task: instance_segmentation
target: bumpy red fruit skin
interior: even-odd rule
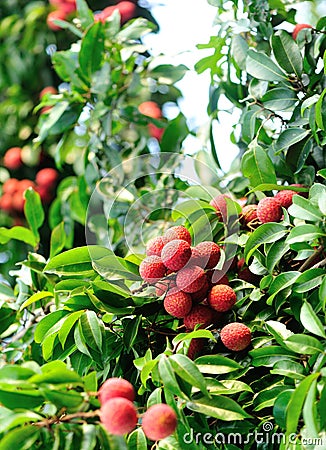
[[[21,152],[21,148],[19,147],[12,147],[6,151],[3,161],[4,167],[5,167],[11,170],[15,170],[21,167],[22,165]]]
[[[249,223],[254,221],[257,220],[257,205],[253,204],[251,204],[244,206],[242,209],[241,217],[241,221],[244,225],[248,225]]]
[[[184,267],[190,259],[191,255],[191,250],[190,245],[185,241],[180,239],[176,239],[167,243],[163,248],[161,253],[161,257],[164,264],[167,268],[172,270],[177,271]]]
[[[251,332],[249,328],[245,325],[237,322],[230,323],[221,329],[220,336],[222,341],[225,347],[233,351],[240,351],[244,349],[250,345],[251,341]]]
[[[149,283],[154,283],[164,277],[166,270],[166,268],[162,261],[162,259],[158,256],[153,255],[151,256],[147,256],[141,263],[139,267],[139,271],[141,278]]]
[[[216,243],[208,241],[204,241],[192,248],[192,256],[190,261],[192,265],[193,264],[204,268],[211,269],[216,266],[220,258],[220,247]]]
[[[180,291],[178,292],[169,294],[165,296],[164,303],[164,307],[167,313],[174,317],[180,318],[184,318],[190,311],[192,307],[192,299],[190,295],[184,292]]]
[[[108,432],[115,435],[123,435],[132,431],[136,427],[137,423],[137,411],[133,403],[129,400],[125,398],[120,397],[116,397],[109,400],[103,404],[100,410],[100,418],[101,422]]]
[[[300,30],[310,28],[312,28],[313,27],[309,24],[297,24],[293,30],[292,32],[292,36],[295,41],[296,39],[298,34]]]
[[[210,201],[210,205],[214,207],[216,211],[217,215],[219,219],[225,221],[227,218],[227,204],[225,198],[230,198],[228,195],[224,194],[219,194],[214,198]]]
[[[262,223],[275,222],[279,222],[282,217],[282,209],[281,205],[278,200],[272,197],[266,197],[259,201],[257,208],[257,214],[258,220]]]
[[[157,256],[161,256],[161,253],[164,246],[166,242],[165,241],[162,236],[158,236],[158,237],[153,238],[148,241],[146,247],[146,252],[147,256],[155,255]]]
[[[44,168],[39,171],[36,175],[35,181],[39,186],[46,187],[52,189],[55,184],[58,178],[58,173],[55,169],[51,168]]]
[[[205,328],[210,325],[213,321],[213,313],[212,309],[208,306],[199,304],[194,306],[189,313],[189,314],[184,317],[184,324],[187,329],[193,330],[197,324],[201,324],[199,328]]]
[[[132,402],[134,401],[135,397],[135,393],[133,385],[129,381],[122,378],[113,377],[105,381],[101,387],[98,392],[98,397],[101,404],[102,405],[112,398],[120,397],[125,398]]]
[[[6,180],[3,185],[2,188],[4,194],[12,194],[17,191],[19,182],[17,179],[13,178],[10,178]]]
[[[176,278],[176,283],[178,288],[183,291],[189,293],[193,293],[199,291],[204,285],[207,280],[204,270],[198,266],[188,266],[178,271]]]
[[[208,295],[208,304],[215,310],[219,312],[224,312],[228,311],[233,307],[236,302],[236,294],[234,290],[230,286],[226,285],[219,284],[212,287],[212,288]]]
[[[191,341],[189,346],[188,349],[187,355],[190,359],[195,360],[199,355],[203,348],[205,343],[205,339],[201,338],[193,338]]]
[[[175,412],[169,405],[163,404],[156,404],[151,406],[150,406],[143,416],[142,421],[142,426],[144,433],[150,440],[155,441],[163,439],[173,434],[177,426],[177,417]]]
[[[210,270],[206,272],[206,275],[209,282],[210,286],[213,286],[217,284],[222,284],[229,285],[229,280],[227,276],[224,272],[225,271],[217,270]]]
[[[156,289],[156,296],[160,297],[161,296],[167,292],[168,294],[176,292],[177,292],[181,291],[177,288],[176,283],[174,278],[164,278],[156,283],[155,285]]]
[[[164,235],[165,242],[169,242],[176,239],[180,239],[186,241],[190,246],[191,244],[191,236],[188,230],[183,226],[173,226],[166,231]]]

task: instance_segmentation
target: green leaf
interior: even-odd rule
[[[173,84],[181,80],[189,69],[183,64],[177,65],[166,64],[162,64],[157,66],[150,71],[150,75],[160,83],[163,84]]]
[[[319,397],[319,393],[317,389],[317,380],[315,379],[311,384],[307,393],[302,412],[305,425],[309,437],[315,439],[319,438],[319,419],[317,416],[317,409],[316,405],[319,399],[317,401],[317,395]]]
[[[79,310],[81,311],[76,311],[67,316],[62,324],[60,329],[58,333],[58,338],[62,346],[63,349],[68,336],[72,328],[80,317],[84,312],[84,310]]]
[[[293,288],[294,291],[300,293],[306,292],[319,286],[325,277],[325,271],[322,269],[309,269],[302,273],[297,279]]]
[[[304,220],[311,221],[319,221],[323,219],[322,215],[318,208],[317,208],[307,199],[303,197],[298,195],[294,195],[292,205],[288,209],[289,214],[294,217]]]
[[[272,374],[276,374],[281,375],[297,380],[301,380],[305,378],[304,369],[302,365],[294,361],[282,360],[280,360],[274,364],[273,369],[269,372]]]
[[[162,152],[179,152],[183,141],[188,135],[189,131],[186,118],[183,114],[179,114],[177,117],[169,121],[168,125],[165,130],[160,144]]]
[[[237,64],[241,70],[245,70],[246,66],[246,58],[247,52],[249,48],[248,44],[244,38],[239,34],[235,34],[232,36],[231,51],[231,52]]]
[[[59,410],[63,408],[67,409],[69,413],[72,408],[74,412],[76,407],[81,406],[84,400],[81,394],[77,392],[72,390],[68,391],[58,391],[60,390],[42,388],[41,390],[44,396],[47,400],[55,405]]]
[[[290,400],[288,404],[286,418],[286,435],[288,436],[292,434],[297,432],[297,428],[303,405],[308,391],[313,381],[319,377],[319,373],[313,373],[306,377],[300,384],[293,393]]]
[[[94,22],[94,17],[92,11],[89,9],[87,4],[85,0],[76,0],[76,4],[78,15],[79,18],[84,29],[90,25]]]
[[[287,77],[281,69],[264,53],[249,49],[247,53],[246,65],[246,69],[249,74],[256,78],[261,80],[272,81],[286,81]]]
[[[182,392],[178,383],[171,363],[169,358],[164,355],[163,354],[159,361],[158,367],[159,373],[163,383],[164,387],[169,390],[174,394],[182,398],[187,398],[187,395],[183,392]]]
[[[197,365],[186,356],[181,354],[174,354],[169,359],[171,363],[174,370],[179,376],[181,378],[191,385],[198,388],[205,395],[209,395],[207,389],[205,379],[198,368]]]
[[[323,352],[324,348],[322,344],[314,337],[303,334],[294,334],[287,338],[284,342],[287,348],[299,354],[313,355],[319,352]]]
[[[32,409],[37,407],[41,405],[44,401],[44,397],[40,394],[39,390],[30,388],[31,389],[23,389],[19,386],[15,386],[8,384],[0,382],[0,400],[1,404],[8,408],[13,410],[20,409]]]
[[[1,439],[0,444],[0,450],[11,450],[15,449],[24,450],[29,450],[38,438],[40,433],[40,429],[32,425],[27,425],[10,431]]]
[[[65,310],[59,310],[53,312],[49,314],[43,318],[41,320],[37,325],[35,330],[34,337],[35,342],[40,343],[42,342],[49,330],[68,314],[69,314],[69,311]]]
[[[29,298],[21,305],[20,310],[22,310],[28,306],[29,306],[32,304],[45,298],[52,298],[54,297],[53,293],[46,291],[41,291],[34,294]]]
[[[85,338],[86,344],[94,349],[94,343],[100,352],[102,351],[102,333],[98,317],[94,311],[86,311],[80,318],[79,320],[83,335]]]
[[[225,421],[243,420],[245,418],[250,418],[251,416],[245,411],[233,400],[229,398],[219,395],[212,395],[211,399],[205,397],[198,399],[192,401],[187,403],[187,408],[193,411],[212,417]]]
[[[294,106],[298,99],[296,96],[295,92],[289,89],[283,88],[275,88],[268,91],[264,95],[261,99],[261,101],[264,105],[264,107],[273,111],[284,111]]]
[[[287,229],[282,225],[277,223],[272,222],[263,224],[256,229],[250,236],[246,244],[244,254],[245,259],[247,264],[248,264],[250,258],[256,250],[261,244],[273,243],[279,240],[287,233]]]
[[[24,213],[30,228],[34,235],[36,240],[39,241],[40,237],[39,236],[38,230],[42,225],[44,221],[45,215],[44,217],[44,212],[41,201],[40,195],[31,188],[29,188],[25,191],[24,196],[26,200],[24,206]]]
[[[50,241],[50,259],[62,251],[65,246],[66,240],[66,235],[64,227],[64,223],[62,220],[52,231]]]
[[[206,356],[201,356],[195,360],[197,366],[200,372],[210,374],[222,374],[231,372],[243,368],[239,363],[226,357],[219,355],[210,355]]]
[[[156,29],[156,25],[153,23],[147,20],[143,17],[138,17],[133,20],[122,28],[116,35],[119,40],[134,40],[138,39]],[[161,82],[164,83],[164,81]]]
[[[142,318],[141,314],[135,318],[130,320],[127,324],[126,328],[124,329],[123,340],[125,345],[127,349],[130,349],[133,345],[139,331],[139,327],[141,323],[142,319]]]
[[[321,321],[318,317],[311,305],[306,301],[304,301],[300,312],[300,320],[303,326],[310,332],[323,338],[326,338],[326,335],[324,327]]]
[[[275,144],[275,150],[276,154],[280,153],[285,150],[289,148],[291,146],[301,141],[307,136],[309,135],[310,131],[302,128],[296,127],[292,127],[283,131],[279,136]]]
[[[289,33],[284,30],[278,30],[272,37],[272,46],[275,57],[279,65],[289,74],[295,74],[298,78],[301,76],[303,68],[303,62],[299,47],[289,34]]]
[[[325,236],[325,235],[320,228],[316,226],[311,224],[306,224],[308,225],[299,225],[293,228],[288,236],[286,240],[286,243],[290,245],[299,242],[308,242],[313,240],[321,236]]]
[[[35,248],[38,243],[38,241],[32,231],[24,227],[20,226],[15,226],[9,229],[4,227],[0,227],[0,244],[6,244],[12,239],[24,242],[25,243]]]
[[[147,448],[147,440],[145,435],[141,427],[129,434],[127,442],[128,444],[128,449],[133,450],[142,450]]]
[[[258,145],[255,146],[246,151],[243,156],[241,160],[241,169],[244,176],[248,178],[252,187],[267,183],[272,183],[276,184],[276,180],[275,169],[271,160],[268,155],[267,151]]]
[[[326,130],[326,115],[325,111],[326,107],[326,88],[325,88],[316,104],[315,109],[315,119],[317,124],[320,129],[325,130]]]
[[[104,40],[103,25],[100,21],[93,24],[87,31],[82,41],[81,48],[79,54],[79,63],[83,74],[90,80],[93,73],[100,69],[103,60],[104,48]]]
[[[297,355],[291,351],[284,348],[280,346],[273,345],[270,345],[259,348],[250,351],[249,354],[252,358],[252,364],[254,367],[267,366],[272,366],[278,361],[283,360],[296,359]]]

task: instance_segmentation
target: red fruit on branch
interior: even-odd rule
[[[23,150],[19,147],[13,147],[9,149],[8,149],[5,154],[3,160],[3,164],[5,168],[12,170],[16,170],[22,166],[21,151]]]
[[[210,269],[214,268],[217,264],[220,258],[220,247],[216,243],[209,241],[204,241],[192,248],[192,254],[191,258],[190,263],[204,268]]]
[[[235,291],[231,287],[227,285],[220,284],[212,287],[212,288],[208,295],[208,303],[211,308],[219,312],[224,312],[228,311],[233,307],[237,300]]]
[[[112,398],[121,397],[125,398],[132,402],[134,401],[135,397],[135,393],[133,385],[129,381],[122,378],[112,377],[104,382],[98,392],[98,397],[102,406],[106,402]]]
[[[195,326],[199,324],[199,328],[205,328],[213,323],[213,317],[214,317],[212,309],[208,306],[199,304],[200,305],[194,305],[189,313],[184,318],[184,323],[185,327],[189,330],[194,330]]]
[[[163,248],[166,243],[165,239],[161,236],[159,236],[151,239],[147,242],[146,248],[146,252],[147,256],[155,255],[157,256],[161,256],[161,253]]]
[[[192,299],[190,295],[184,292],[180,291],[173,293],[167,294],[164,300],[164,307],[167,313],[174,317],[180,318],[184,318],[190,311],[192,307]]]
[[[300,31],[303,29],[310,29],[313,27],[309,24],[296,24],[292,32],[292,36],[294,40],[296,40],[299,32]]]
[[[251,341],[251,332],[249,328],[245,325],[237,322],[230,323],[221,329],[220,336],[222,341],[225,347],[233,351],[240,351],[244,349],[250,345]]]
[[[173,434],[177,426],[177,416],[174,410],[168,405],[163,403],[161,404],[157,404],[150,406],[143,416],[142,421],[142,428],[145,434],[150,440],[155,441],[163,439]]]
[[[183,226],[174,226],[168,229],[167,229],[163,237],[166,243],[167,243],[173,240],[178,239],[186,241],[190,246],[192,241],[191,236],[187,228]]]
[[[149,283],[154,283],[158,281],[163,278],[166,272],[166,268],[162,261],[162,259],[158,256],[153,255],[145,258],[141,263],[139,267],[139,271],[141,278]]]
[[[101,406],[100,413],[100,418],[101,422],[108,432],[117,435],[123,435],[132,431],[136,427],[138,419],[137,418],[137,412],[136,408],[133,403],[129,400],[125,398],[121,397],[115,397],[107,401]]]
[[[280,202],[276,199],[272,197],[266,197],[259,201],[257,208],[257,215],[258,219],[261,223],[278,222],[281,220],[283,214],[282,209]]]
[[[176,280],[177,287],[181,290],[188,293],[194,293],[200,290],[204,285],[207,280],[206,275],[204,271],[201,267],[197,266],[191,266],[186,267],[182,269],[177,273]]]
[[[161,257],[164,264],[167,268],[172,270],[177,271],[184,267],[190,259],[191,255],[191,249],[189,244],[184,240],[179,239],[175,239],[167,243],[163,248],[161,253]]]

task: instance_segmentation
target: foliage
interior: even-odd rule
[[[62,174],[53,203],[45,213],[38,194],[31,188],[25,191],[24,225],[0,228],[0,243],[23,242],[29,248],[16,270],[10,272],[14,282],[0,284],[2,356],[0,372],[1,449],[14,448],[144,449],[151,446],[139,428],[123,438],[107,434],[99,419],[98,387],[109,377],[125,377],[135,386],[138,411],[163,401],[171,405],[178,415],[177,432],[156,444],[158,449],[316,448],[325,436],[325,400],[326,396],[325,345],[326,284],[325,279],[326,206],[325,165],[325,18],[318,19],[314,27],[301,30],[295,41],[285,24],[295,24],[295,10],[286,4],[255,1],[245,3],[243,11],[237,2],[209,1],[217,10],[218,33],[199,48],[212,49],[213,55],[197,61],[197,72],[211,71],[208,146],[193,157],[186,156],[186,137],[191,133],[181,112],[173,119],[150,117],[139,112],[139,104],[152,99],[163,108],[169,102],[176,103],[181,94],[174,84],[182,78],[187,68],[158,63],[150,54],[140,39],[156,27],[144,18],[137,18],[121,26],[117,12],[105,23],[96,20],[84,1],[78,0],[77,20],[66,25],[76,40],[50,57],[57,77],[63,82],[58,94],[45,96],[36,108],[51,107],[35,125],[34,152],[42,145],[51,148],[55,164]],[[163,301],[139,276],[139,265],[145,256],[144,242],[162,233],[172,224],[184,224],[189,230],[195,243],[211,239],[220,245],[222,255],[217,268],[226,272],[231,286],[237,293],[237,303],[216,326],[190,331],[164,310]],[[228,173],[222,173],[219,162],[219,146],[213,129],[226,97],[241,117],[230,139],[239,146],[239,156]],[[243,203],[253,204],[292,185],[297,194],[279,222],[244,224],[241,214]],[[225,322],[242,321],[252,330],[252,346],[239,352],[228,351],[218,335]],[[210,201],[220,192],[229,193],[227,219],[222,223]],[[205,338],[204,348],[194,361],[187,356],[192,338]],[[165,130],[159,139],[151,137],[149,124]],[[41,232],[46,221],[51,236],[48,244]],[[241,277],[240,263],[250,272],[251,279]]]

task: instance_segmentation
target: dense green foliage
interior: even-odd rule
[[[140,16],[121,26],[118,12],[104,23],[96,20],[84,0],[77,0],[77,18],[64,31],[71,41],[63,39],[49,61],[43,51],[53,38],[46,29],[39,37],[42,47],[39,70],[28,51],[19,60],[24,71],[12,74],[2,65],[15,90],[1,88],[9,103],[17,106],[15,128],[8,130],[8,118],[0,111],[5,146],[28,144],[36,154],[42,147],[61,175],[54,200],[45,209],[37,192],[30,188],[25,191],[24,220],[13,228],[9,214],[3,214],[0,236],[4,256],[10,252],[0,287],[0,328],[2,347],[0,370],[0,449],[146,449],[152,446],[140,427],[123,438],[108,434],[99,421],[97,390],[107,378],[115,376],[128,379],[135,386],[138,411],[162,401],[171,405],[179,417],[176,433],[156,443],[156,449],[322,449],[326,442],[325,416],[326,402],[326,290],[325,263],[326,223],[325,142],[326,136],[325,79],[326,19],[319,18],[294,39],[295,10],[283,2],[250,1],[241,11],[237,2],[208,1],[216,10],[217,34],[197,47],[213,51],[196,64],[197,73],[210,70],[211,80],[208,113],[211,120],[205,148],[192,157],[187,156],[186,138],[191,132],[181,111],[174,119],[149,117],[140,111],[142,102],[155,101],[164,112],[164,105],[177,104],[181,94],[175,85],[186,73],[187,67],[158,63],[142,42],[142,36],[156,29],[155,23]],[[145,243],[176,223],[187,226],[195,243],[211,239],[220,245],[223,253],[217,268],[226,273],[238,301],[219,323],[190,333],[179,320],[165,312],[162,299],[139,277],[139,265],[145,257]],[[242,203],[252,204],[298,183],[292,205],[284,209],[281,221],[246,226],[241,218]],[[241,117],[229,139],[239,147],[239,156],[226,174],[221,170],[219,159],[220,148],[213,128],[227,99]],[[252,346],[238,352],[229,351],[221,342],[220,331],[225,322],[244,322],[252,331]],[[34,100],[25,100],[20,91],[30,64],[44,75],[44,82],[59,85],[58,94],[44,96],[32,115],[40,85],[29,85]],[[228,216],[223,224],[210,202],[219,192],[227,193]],[[186,356],[192,338],[204,338],[205,346],[195,361]],[[24,12],[44,19],[42,2],[27,4]],[[2,33],[4,55],[13,43]],[[241,277],[242,268],[249,268],[250,278]],[[20,123],[29,129],[28,137],[23,134]],[[29,21],[21,19],[21,27],[28,27]],[[6,18],[0,22],[0,32],[4,29]],[[43,114],[36,115],[45,107],[51,107]],[[9,35],[16,42],[16,31]]]

